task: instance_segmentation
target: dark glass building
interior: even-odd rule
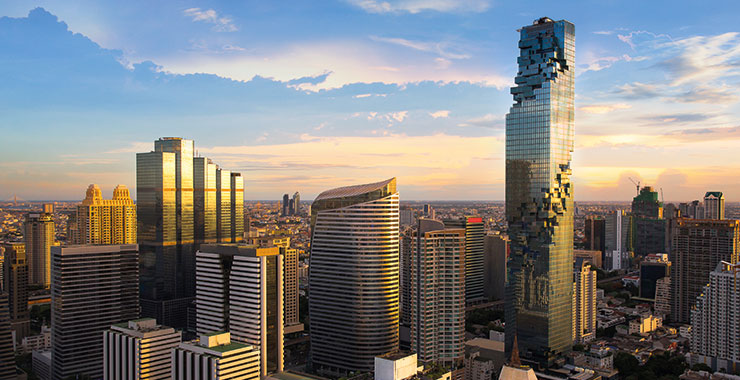
[[[506,118],[506,210],[511,248],[506,299],[506,350],[511,351],[516,336],[521,357],[545,365],[551,364],[557,357],[570,350],[572,345],[573,243],[573,188],[571,182],[571,156],[574,145],[574,107],[575,29],[573,24],[565,20],[555,21],[545,17],[520,30],[518,74],[511,92],[515,102]]]
[[[667,254],[650,254],[641,261],[640,266],[639,296],[640,298],[654,301],[656,297],[657,283],[659,279],[670,276],[670,269],[671,265]]]
[[[444,221],[445,228],[460,228],[465,230],[465,297],[467,305],[477,302],[482,302],[486,300],[486,296],[484,291],[485,273],[484,260],[485,262],[485,230],[483,221],[481,217],[471,216],[467,216],[459,219],[449,220]]]
[[[666,252],[666,219],[663,218],[663,203],[659,201],[657,192],[652,189],[652,187],[646,186],[641,189],[639,194],[633,198],[632,206],[633,238],[633,242],[634,254],[643,255]]]

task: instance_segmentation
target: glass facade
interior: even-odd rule
[[[570,164],[574,143],[574,107],[575,29],[573,23],[542,18],[521,29],[519,68],[512,94],[515,102],[506,118],[506,211],[511,243],[511,254],[506,299],[506,348],[510,352],[516,335],[522,357],[547,365],[572,346],[572,341],[573,195]]]

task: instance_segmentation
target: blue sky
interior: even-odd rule
[[[508,91],[516,71],[518,28],[541,16],[569,20],[576,25],[577,80],[576,143],[574,174],[577,200],[627,200],[635,192],[628,176],[664,189],[666,200],[682,201],[698,198],[707,189],[724,191],[730,201],[740,199],[740,166],[734,158],[740,146],[740,37],[735,19],[740,3],[716,1],[710,8],[697,2],[639,1],[553,1],[421,0],[390,1],[348,0],[312,2],[215,1],[121,2],[5,1],[0,7],[0,200],[16,195],[26,199],[79,199],[88,183],[99,183],[108,196],[117,182],[135,188],[135,152],[149,151],[158,136],[179,136],[194,139],[199,152],[227,168],[244,172],[247,199],[278,199],[282,193],[298,190],[308,200],[327,188],[397,176],[403,199],[466,199],[497,200],[504,199],[503,119],[512,101]]]

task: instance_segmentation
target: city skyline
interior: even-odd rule
[[[3,140],[0,144],[0,198],[78,200],[80,186],[95,183],[108,190],[121,183],[135,189],[135,153],[148,149],[152,140],[164,136],[178,136],[199,142],[195,149],[245,176],[245,200],[279,199],[286,189],[296,189],[309,201],[323,189],[395,176],[401,179],[399,190],[405,200],[504,200],[504,119],[516,66],[515,30],[539,17],[565,18],[579,25],[576,100],[577,137],[573,165],[576,201],[631,199],[635,192],[628,176],[666,192],[666,201],[686,201],[700,198],[708,190],[722,190],[729,202],[740,198],[740,180],[734,175],[740,167],[729,158],[739,140],[737,93],[740,36],[732,28],[733,2],[708,10],[695,3],[682,8],[603,2],[598,10],[583,4],[554,5],[540,2],[512,5],[481,1],[337,1],[311,8],[294,2],[277,5],[246,4],[239,7],[226,3],[147,5],[140,1],[119,5],[80,4],[74,7],[55,1],[23,2],[0,5],[0,45],[7,53],[7,71],[3,73]],[[311,28],[317,19],[331,28]],[[27,132],[46,138],[29,140]]]

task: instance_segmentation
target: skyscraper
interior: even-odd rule
[[[172,365],[172,350],[180,344],[182,339],[181,332],[165,326],[157,325],[156,320],[149,318],[144,318],[113,325],[103,333],[103,380],[141,379],[158,380],[171,379]]]
[[[673,292],[673,298],[671,312],[671,318],[672,322],[690,323],[691,309],[696,303],[696,298],[701,292],[708,281],[710,272],[716,268],[718,263],[725,261],[732,263],[738,262],[738,243],[740,239],[740,221],[734,220],[712,220],[684,219],[677,219],[676,227],[674,231],[670,258],[671,264],[671,284]]]
[[[596,330],[596,316],[597,312],[596,291],[596,272],[591,269],[590,262],[580,259],[575,262],[574,270],[573,297],[573,338],[574,342],[585,343],[595,338]]]
[[[629,264],[629,252],[632,251],[632,220],[634,219],[623,210],[616,210],[607,215],[605,221],[605,252],[603,264],[604,269],[611,271],[626,268]]]
[[[704,198],[705,218],[708,219],[715,219],[720,220],[725,218],[725,200],[722,192],[713,191],[706,193]]]
[[[17,378],[14,348],[11,329],[11,323],[8,311],[8,295],[4,292],[0,292],[0,379],[15,379]]]
[[[300,215],[300,196],[299,192],[295,192],[293,195],[292,200],[293,202],[292,215]]]
[[[8,294],[9,302],[8,308],[12,330],[15,332],[16,343],[20,343],[24,337],[28,336],[30,332],[30,317],[28,303],[28,265],[26,257],[25,247],[23,243],[1,243],[0,253],[4,250],[3,275],[3,291]]]
[[[187,323],[187,310],[192,304],[195,294],[195,253],[200,244],[210,242],[230,242],[243,237],[243,225],[232,222],[232,213],[237,216],[243,209],[243,183],[239,184],[241,176],[218,167],[206,158],[193,156],[195,142],[177,137],[166,137],[155,140],[155,149],[151,152],[137,154],[137,206],[138,238],[141,255],[141,297],[142,315],[155,318],[160,323],[177,328],[184,328]],[[242,200],[242,209],[232,203]]]
[[[494,300],[505,300],[505,290],[507,281],[507,262],[509,255],[510,242],[507,236],[498,234],[494,234],[485,236],[484,251],[485,249],[485,258],[484,262],[485,266],[484,287],[486,298]]]
[[[86,192],[86,197],[77,207],[76,215],[77,231],[76,239],[71,242],[75,244],[99,244],[103,245],[118,244],[137,244],[137,227],[136,206],[130,196],[128,188],[123,185],[117,185],[113,192],[113,198],[109,200],[103,200],[101,189],[95,184],[90,184]]]
[[[652,187],[646,186],[641,189],[639,194],[633,198],[632,207],[632,215],[633,249],[635,254],[644,255],[655,253],[662,253],[666,252],[665,244],[666,224],[666,219],[663,218],[663,204],[658,198],[658,193],[652,189]]]
[[[322,373],[345,374],[352,371],[373,372],[375,357],[397,350],[399,341],[399,196],[396,190],[396,178],[385,181],[362,185],[337,188],[320,193],[311,205],[311,247],[309,272],[310,364],[313,370]]]
[[[73,375],[88,375],[92,378],[101,378],[103,374],[103,334],[111,325],[139,318],[138,246],[134,245],[79,245],[75,246],[52,247],[51,321],[52,325],[52,366],[53,380],[61,380]]]
[[[521,29],[519,69],[512,92],[515,103],[506,117],[506,212],[511,243],[506,305],[506,351],[512,350],[514,336],[518,337],[519,348],[525,358],[547,364],[571,348],[572,344],[573,198],[570,162],[574,144],[574,107],[575,29],[573,24],[565,20],[557,21],[544,17]]]
[[[24,238],[29,271],[29,284],[48,288],[50,285],[50,250],[55,240],[55,225],[52,213],[30,213],[26,215],[24,223]]]
[[[703,363],[715,370],[723,368],[729,373],[736,373],[740,368],[740,304],[740,263],[732,263],[721,261],[709,275],[709,283],[703,287],[701,294],[697,298],[695,306],[691,311],[692,338],[691,342],[691,364]]]
[[[448,228],[460,228],[464,229],[466,233],[465,240],[465,288],[466,302],[469,304],[486,300],[484,288],[485,272],[484,262],[485,234],[485,229],[483,221],[481,217],[473,216],[467,216],[459,219],[445,220],[444,225]]]
[[[288,195],[287,193],[283,195],[282,212],[282,216],[289,216],[290,214],[290,202],[289,193]]]
[[[605,218],[598,216],[588,216],[585,220],[585,250],[597,250],[602,252],[601,262],[604,262],[606,249],[605,244],[606,237],[605,232]]]
[[[244,237],[244,181],[241,173],[231,172],[230,191],[230,197],[231,201],[230,208],[230,215],[231,223],[230,238],[225,242],[238,242],[243,241]]]
[[[446,229],[444,222],[428,219],[419,219],[411,254],[411,342],[411,349],[418,354],[418,359],[424,363],[440,363],[450,366],[461,363],[464,355],[466,263],[465,257],[466,243],[466,229]]]
[[[232,340],[259,348],[261,362],[260,369],[263,377],[283,370],[284,313],[283,296],[283,258],[278,247],[266,248],[232,244],[202,245],[197,254],[197,330],[200,335],[215,331],[230,331]]]

